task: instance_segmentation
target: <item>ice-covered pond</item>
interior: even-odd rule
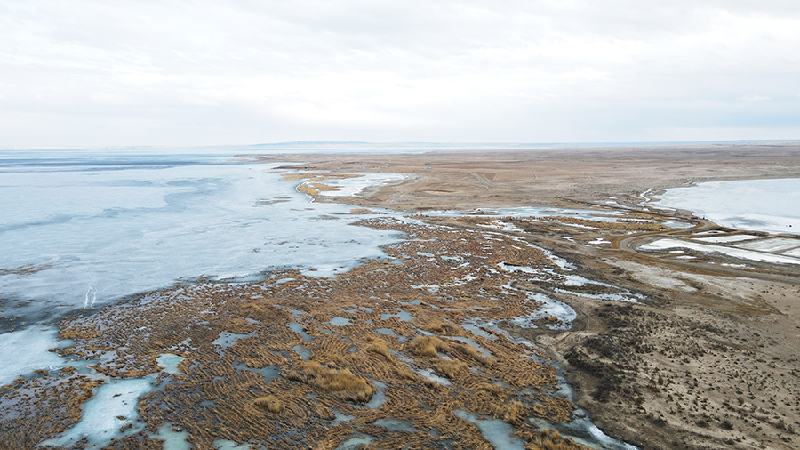
[[[800,179],[775,179],[769,180],[719,181],[701,183],[695,186],[668,189],[654,205],[664,207],[684,209],[694,212],[698,216],[704,217],[726,227],[774,233],[783,233],[800,234]]]

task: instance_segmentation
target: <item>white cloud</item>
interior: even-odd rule
[[[746,95],[737,98],[738,101],[749,103],[763,102],[771,100],[771,99],[772,98],[763,96],[755,95]]]
[[[0,5],[0,65],[0,145],[44,145],[211,144],[313,139],[483,141],[605,141],[707,139],[798,137],[790,125],[800,105],[795,82],[800,76],[800,1],[725,0],[654,2],[533,1],[483,2],[337,0],[280,2],[163,1],[117,2],[34,0],[9,0]]]

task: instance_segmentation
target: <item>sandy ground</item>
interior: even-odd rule
[[[390,172],[416,174],[414,179],[399,186],[380,189],[368,198],[345,199],[349,203],[410,211],[430,209],[461,209],[479,206],[536,205],[564,205],[577,201],[595,203],[607,201],[609,197],[617,197],[621,204],[631,204],[640,201],[638,195],[648,189],[655,191],[669,187],[682,186],[702,181],[800,177],[800,143],[775,144],[705,145],[678,147],[654,147],[475,152],[436,152],[420,154],[382,155],[282,155],[257,156],[263,162],[302,162],[301,169],[319,171],[354,172]]]
[[[580,314],[571,331],[556,333],[507,325],[508,330],[536,341],[562,362],[578,394],[577,402],[588,409],[597,424],[609,434],[644,448],[797,448],[800,444],[800,365],[797,354],[800,343],[800,283],[797,267],[772,264],[750,264],[746,270],[733,270],[743,262],[717,255],[695,255],[693,260],[679,260],[667,254],[643,254],[618,248],[623,238],[617,230],[585,230],[561,226],[556,223],[534,224],[523,233],[544,247],[577,264],[581,272],[646,295],[648,299],[636,304],[598,301],[568,294],[558,297]],[[641,193],[706,181],[800,177],[800,143],[638,148],[436,153],[413,155],[280,155],[261,158],[266,162],[303,161],[300,171],[358,172],[394,172],[415,174],[411,181],[370,191],[352,198],[318,199],[406,211],[476,208],[498,206],[607,206],[608,199],[643,212]],[[518,286],[539,293],[543,287],[533,282]],[[599,237],[615,245],[588,245]],[[717,228],[709,222],[703,228]]]

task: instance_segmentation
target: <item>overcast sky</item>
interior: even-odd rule
[[[312,1],[154,1],[4,0],[0,4],[0,147],[24,146],[207,145],[312,140],[491,142],[591,142],[767,139],[800,139],[800,0],[678,0],[426,1],[336,0]]]

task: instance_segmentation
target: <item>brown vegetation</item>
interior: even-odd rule
[[[256,398],[253,402],[256,406],[264,408],[268,411],[273,414],[279,414],[283,409],[283,405],[281,401],[276,397],[272,395],[268,395],[270,396]]]
[[[324,366],[314,361],[306,363],[301,363],[299,371],[291,372],[286,378],[290,380],[311,383],[322,389],[326,390],[353,401],[362,403],[368,401],[372,397],[374,390],[371,384],[364,379],[352,373],[347,369],[340,369]]]

